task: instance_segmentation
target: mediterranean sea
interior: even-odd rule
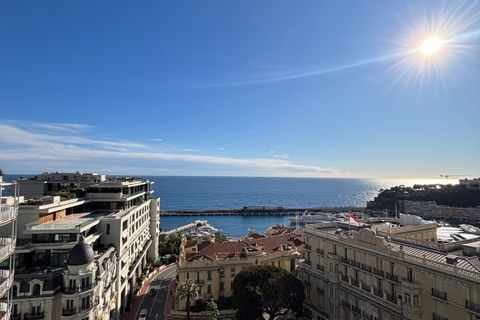
[[[154,195],[161,198],[161,210],[204,209],[215,209],[240,208],[244,206],[318,207],[325,206],[364,206],[377,195],[380,190],[397,185],[408,185],[430,183],[445,183],[445,180],[435,179],[396,179],[386,180],[364,179],[308,178],[237,177],[198,177],[176,176],[142,176],[154,182]],[[239,237],[254,229],[263,233],[268,227],[280,223],[289,225],[288,217],[253,217],[231,216],[191,216],[187,217],[161,217],[161,228],[165,231],[196,220],[206,220],[216,228],[233,237]],[[18,178],[20,175],[6,175],[4,180],[8,181]],[[22,175],[27,177],[32,175]]]

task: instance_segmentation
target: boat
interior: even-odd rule
[[[291,217],[289,218],[291,225],[304,225],[308,223],[321,223],[332,222],[339,219],[333,214],[329,213],[320,213],[312,214],[307,211],[306,211],[301,215],[296,215],[295,217]]]

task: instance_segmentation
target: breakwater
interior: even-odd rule
[[[317,213],[324,213],[355,212],[363,212],[366,207],[348,206],[336,206],[326,207],[304,208],[269,207],[265,206],[247,206],[237,209],[228,209],[198,210],[175,210],[161,211],[160,216],[293,216],[302,214],[307,211],[312,214]]]

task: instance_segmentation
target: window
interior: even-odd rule
[[[90,277],[85,277],[87,278],[82,278],[81,282],[82,284],[82,288],[89,288],[90,286]]]
[[[39,284],[34,284],[33,287],[32,294],[35,295],[40,295],[40,292],[41,288]]]
[[[14,285],[12,287],[12,294],[14,298],[17,297],[17,287],[18,286]]]
[[[413,298],[413,305],[414,307],[418,307],[419,305],[419,299],[417,295],[414,295]]]
[[[208,280],[212,280],[212,276],[211,271],[208,271],[207,274],[207,278]]]
[[[106,225],[106,234],[109,235],[110,233],[110,228],[111,228],[109,223],[107,224]]]
[[[72,310],[74,309],[74,305],[73,300],[67,300],[66,303],[66,310]]]
[[[408,281],[412,282],[413,280],[413,272],[412,268],[408,268],[407,273],[407,281]]]
[[[86,309],[90,307],[90,298],[88,295],[87,297],[83,297],[81,301],[81,303],[82,309]]]
[[[74,279],[70,279],[69,282],[69,289],[75,290],[76,288],[76,280]]]
[[[210,294],[211,294],[211,286],[209,283],[207,286],[207,293]]]
[[[407,293],[405,293],[405,297],[404,301],[405,299],[405,305],[406,303],[409,307],[411,304],[411,295]]]
[[[224,291],[224,282],[220,282],[219,289],[220,291]]]

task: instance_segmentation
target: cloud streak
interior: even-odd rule
[[[271,158],[242,158],[201,154],[197,151],[191,150],[189,154],[187,149],[178,152],[161,150],[152,145],[148,145],[132,141],[122,141],[106,140],[86,135],[83,127],[78,127],[75,134],[70,129],[65,132],[61,128],[66,127],[56,123],[54,129],[47,124],[41,127],[48,130],[37,132],[35,125],[27,127],[11,122],[0,123],[0,160],[2,164],[13,167],[34,162],[39,167],[30,169],[26,164],[23,170],[40,170],[47,169],[52,163],[61,164],[62,168],[78,169],[79,163],[84,168],[88,163],[92,167],[98,168],[98,163],[107,163],[106,170],[113,167],[130,167],[135,166],[140,174],[149,173],[151,169],[157,171],[164,166],[186,166],[186,171],[191,172],[191,167],[197,168],[202,175],[202,168],[207,167],[211,169],[228,170],[233,173],[240,171],[254,175],[279,176],[315,177],[332,176],[344,176],[348,174],[334,168],[298,163],[288,160],[282,153],[279,157]],[[179,168],[173,168],[171,171],[178,172]]]

